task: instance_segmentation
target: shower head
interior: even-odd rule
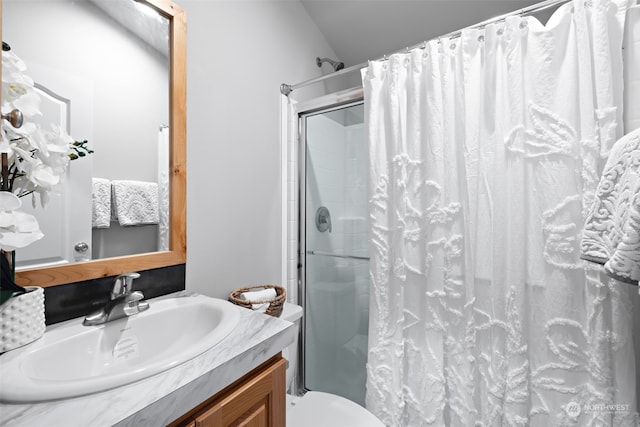
[[[318,67],[321,67],[324,62],[328,63],[333,67],[334,71],[338,71],[344,68],[344,63],[327,58],[321,58],[317,57],[316,59],[316,63]]]

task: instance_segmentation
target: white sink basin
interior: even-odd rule
[[[193,358],[219,343],[233,330],[240,318],[239,308],[229,302],[200,295],[189,295],[149,301],[150,309],[139,314],[98,326],[82,326],[82,319],[75,319],[49,327],[42,338],[33,343],[0,356],[0,401],[19,403],[39,402],[73,397],[102,391],[131,383],[167,370]]]

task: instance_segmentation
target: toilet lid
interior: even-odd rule
[[[345,398],[327,393],[310,391],[305,394],[294,406],[290,407],[287,413],[287,427],[384,427],[384,424],[364,408],[353,402]]]

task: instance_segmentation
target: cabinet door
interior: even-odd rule
[[[284,427],[286,418],[285,387],[285,360],[281,359],[240,384],[210,407],[197,414],[195,418],[197,427]]]

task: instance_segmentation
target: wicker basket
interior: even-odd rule
[[[235,304],[249,309],[253,309],[253,304],[262,304],[269,303],[269,307],[266,309],[265,313],[272,316],[277,317],[281,315],[286,297],[286,291],[283,287],[274,285],[261,285],[257,286],[236,289],[229,294],[229,301]],[[240,298],[242,293],[245,292],[255,291],[265,289],[269,289],[271,288],[275,289],[276,293],[276,297],[272,299],[261,301],[257,301],[245,300]]]

